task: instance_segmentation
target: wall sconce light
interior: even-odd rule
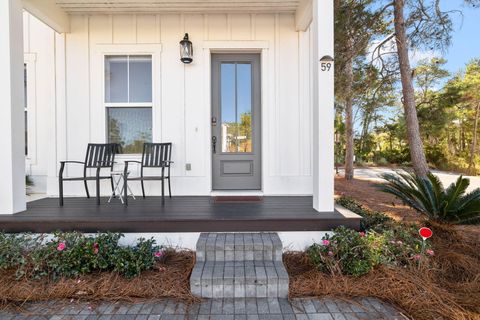
[[[329,55],[327,55],[323,56],[320,60],[320,62],[334,62],[334,58],[333,57]]]
[[[185,33],[184,39],[180,41],[180,59],[183,63],[188,64],[190,64],[193,60],[193,47],[192,43],[189,39],[188,33]]]

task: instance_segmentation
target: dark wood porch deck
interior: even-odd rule
[[[47,198],[27,203],[27,210],[13,215],[0,215],[0,231],[13,232],[50,232],[58,230],[67,231],[98,232],[110,231],[115,232],[180,232],[261,231],[325,231],[341,225],[358,229],[360,220],[356,218],[347,218],[337,211],[318,213],[312,207],[312,198],[296,196],[266,197],[260,202],[238,203],[214,203],[213,198],[206,196],[180,196],[167,199],[165,205],[161,206],[161,197],[148,197],[144,199],[130,200],[128,207],[123,206],[118,199],[113,199],[109,205],[106,198],[102,198],[102,204],[97,206],[94,198],[65,198],[65,207],[59,207],[57,198]]]

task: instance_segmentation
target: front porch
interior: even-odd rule
[[[217,203],[209,196],[180,196],[167,199],[166,204],[162,207],[160,197],[138,198],[129,202],[129,207],[123,206],[117,198],[107,205],[107,198],[102,198],[102,204],[97,206],[94,198],[73,197],[65,199],[65,207],[59,207],[57,198],[48,198],[32,201],[27,204],[27,210],[11,215],[0,215],[0,230],[11,232],[21,232],[25,231],[43,233],[56,231],[113,232],[225,232],[265,231],[320,231],[329,230],[340,225],[352,228],[359,228],[360,216],[347,216],[339,207],[333,212],[319,212],[312,209],[312,196],[267,196],[256,202],[231,203],[233,202]]]

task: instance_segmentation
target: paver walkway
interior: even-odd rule
[[[172,300],[163,300],[130,304],[126,303],[115,303],[105,302],[95,306],[85,303],[50,302],[46,303],[29,303],[24,305],[21,311],[0,311],[0,320],[34,319],[39,320],[59,320],[63,319],[82,320],[165,320],[169,319],[216,320],[288,320],[292,319],[305,320],[335,320],[366,319],[370,320],[383,319],[407,319],[392,307],[376,299],[368,298],[356,299],[348,302],[336,299],[296,299],[290,300],[279,298],[257,298],[235,299],[227,298],[223,299],[207,299],[202,302],[188,306],[183,303]]]

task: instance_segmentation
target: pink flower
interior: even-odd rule
[[[66,247],[66,244],[64,242],[60,242],[57,247],[58,252],[59,251],[63,251]]]
[[[99,250],[99,245],[98,243],[94,243],[93,246],[93,250],[94,254],[98,254]]]
[[[328,254],[329,256],[333,256],[334,254],[332,251],[328,251]]]
[[[430,249],[427,249],[426,252],[428,255],[433,256],[434,256],[434,251]]]
[[[365,232],[359,232],[360,237],[365,237]]]
[[[401,241],[397,241],[398,246],[399,245],[402,245],[404,243]]]
[[[323,245],[325,246],[329,246],[330,245],[330,241],[328,240],[323,240]]]
[[[421,255],[417,254],[412,257],[413,259],[413,260],[417,261],[421,259]]]
[[[162,251],[158,251],[154,253],[154,257],[157,258],[161,258],[164,254],[164,252]]]

